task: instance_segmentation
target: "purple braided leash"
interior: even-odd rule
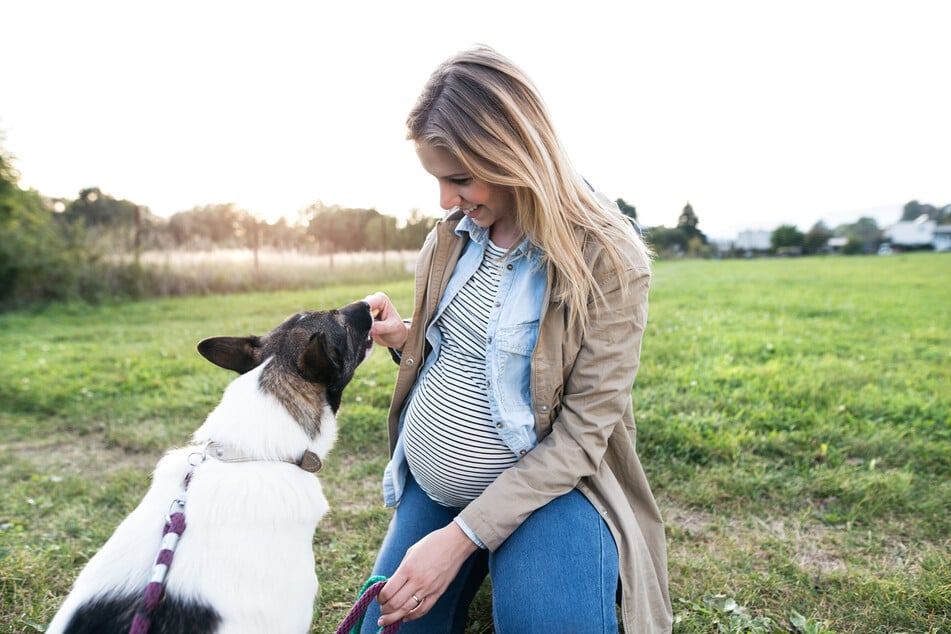
[[[167,573],[171,565],[177,543],[185,528],[185,521],[184,514],[179,511],[171,515],[164,528],[161,548],[157,555],[149,583],[145,587],[140,604],[134,618],[128,634],[145,634],[149,631],[152,616],[157,608],[163,595]]]
[[[335,634],[357,634],[351,631],[357,629],[362,623],[365,612],[374,598],[379,594],[386,582],[385,577],[372,577],[364,586],[357,601],[335,632]],[[379,634],[392,634],[399,630],[401,622],[399,621],[379,629]]]
[[[143,594],[129,630],[129,634],[148,634],[151,624],[153,615],[157,609],[163,596],[168,571],[171,566],[175,550],[186,527],[184,512],[185,504],[185,492],[171,503],[168,516],[163,531],[163,535],[159,551],[152,569],[152,574],[149,581],[143,590]],[[185,478],[184,486],[186,493],[193,471],[189,471]],[[172,507],[177,507],[177,512],[171,512]]]

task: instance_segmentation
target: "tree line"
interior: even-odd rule
[[[85,230],[108,235],[116,248],[128,251],[181,249],[200,250],[219,248],[266,248],[331,253],[418,249],[436,221],[414,209],[406,223],[372,209],[349,208],[317,202],[300,211],[295,223],[283,218],[269,224],[234,204],[211,204],[176,213],[166,219],[152,214],[147,208],[125,200],[118,200],[96,188],[81,190],[75,200],[54,199],[46,202],[48,207],[62,210],[61,221],[71,226],[82,226]],[[771,231],[769,253],[795,249],[804,254],[826,253],[829,240],[834,237],[846,237],[845,253],[858,253],[879,245],[883,231],[873,217],[863,217],[854,222],[831,227],[821,220],[805,232],[793,225],[782,225]],[[675,226],[638,227],[645,239],[661,257],[708,257],[723,254],[724,245],[714,245],[700,228],[700,218],[688,201],[679,215]],[[951,205],[942,208],[912,200],[903,207],[901,221],[915,220],[923,215],[940,223],[951,218]],[[621,212],[637,226],[637,208],[619,197],[616,202]]]
[[[12,158],[0,144],[0,310],[50,300],[90,300],[137,297],[143,295],[143,271],[137,255],[146,251],[233,249],[268,249],[330,255],[345,252],[417,250],[437,220],[414,209],[405,223],[372,209],[351,208],[317,202],[300,211],[295,221],[284,218],[269,223],[231,203],[200,206],[163,218],[151,213],[147,206],[116,198],[94,186],[80,191],[75,199],[48,198],[35,191],[22,189]],[[637,223],[637,209],[620,197],[616,202],[622,214],[627,216],[659,257],[704,257],[740,255],[740,250],[713,244],[700,228],[700,220],[692,205],[686,202],[674,227],[656,226],[642,229]],[[769,252],[824,253],[831,237],[847,237],[846,253],[869,252],[881,241],[882,231],[873,218],[860,218],[857,222],[832,228],[819,221],[807,233],[787,224],[773,230]],[[940,223],[951,221],[951,205],[940,208],[911,201],[903,209],[902,220],[913,220],[925,214]]]
[[[805,233],[796,226],[787,224],[776,227],[770,234],[769,245],[755,250],[764,255],[786,254],[813,255],[829,253],[831,238],[845,238],[845,243],[840,252],[849,255],[874,252],[884,239],[884,228],[879,227],[877,220],[871,217],[861,217],[856,222],[840,224],[833,228],[823,221],[818,221]],[[660,257],[733,257],[749,255],[750,249],[733,244],[712,244],[707,237],[699,228],[700,221],[692,205],[688,202],[684,207],[675,227],[656,226],[641,229],[642,235]],[[903,206],[900,222],[913,221],[923,217],[936,221],[938,225],[951,223],[951,204],[941,207],[912,200]],[[619,198],[618,204],[624,214],[636,221],[636,208]]]
[[[232,249],[299,251],[309,254],[330,255],[343,252],[417,250],[437,220],[414,210],[405,223],[372,209],[356,209],[316,202],[301,211],[293,222],[283,218],[270,224],[232,203],[200,206],[163,218],[151,213],[147,206],[112,196],[95,186],[81,190],[75,199],[50,198],[21,187],[12,157],[0,146],[0,310],[62,300],[94,301],[134,298],[150,295],[145,280],[153,273],[140,264],[139,254],[149,251]]]
[[[884,230],[878,226],[877,221],[870,217],[863,217],[854,223],[840,225],[833,229],[820,220],[810,230],[804,233],[792,225],[782,225],[773,231],[771,237],[772,251],[792,250],[802,254],[820,254],[828,251],[827,245],[832,237],[839,237],[847,239],[841,253],[848,255],[874,252],[884,240]],[[924,218],[935,221],[938,225],[951,223],[951,205],[937,206],[930,204],[923,204],[915,199],[904,204],[899,222],[910,222]]]
[[[418,248],[436,221],[414,210],[407,221],[402,223],[373,209],[349,208],[317,202],[300,211],[294,223],[285,218],[272,222],[264,221],[233,203],[203,205],[163,218],[151,213],[148,208],[126,200],[118,200],[96,188],[81,190],[75,200],[51,199],[46,204],[54,211],[53,218],[62,225],[108,236],[117,241],[113,246],[124,251],[181,249],[202,250],[218,248],[267,248],[310,251],[319,253],[394,250],[410,250]]]

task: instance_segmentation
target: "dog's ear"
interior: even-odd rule
[[[235,371],[242,374],[256,367],[260,362],[260,352],[261,342],[260,337],[252,336],[248,337],[213,337],[202,340],[197,347],[199,353],[209,361],[223,368]]]
[[[318,332],[311,336],[307,346],[298,359],[298,367],[304,377],[309,380],[327,384],[332,383],[337,379],[341,362],[339,353],[333,345],[326,338],[323,332]]]

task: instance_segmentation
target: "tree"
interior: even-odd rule
[[[8,198],[14,191],[19,189],[18,184],[19,176],[13,164],[13,157],[10,155],[0,145],[0,205],[8,202]],[[0,207],[0,213],[4,212],[4,208]],[[0,136],[0,141],[2,141],[2,136]]]
[[[805,235],[803,246],[805,253],[812,254],[820,253],[826,246],[829,240],[832,236],[832,232],[823,221],[818,221]]]
[[[713,248],[698,236],[692,236],[687,242],[687,256],[693,258],[707,258],[711,256],[713,252]]]
[[[904,205],[902,214],[901,221],[914,221],[922,215],[925,215],[930,220],[940,221],[944,213],[944,209],[930,204],[921,204],[916,200],[912,200]]]
[[[371,218],[365,228],[365,247],[370,250],[375,251],[383,251],[397,249],[398,247],[397,222],[395,217],[378,214],[375,217]]]
[[[150,213],[147,208],[124,199],[118,200],[97,187],[82,189],[75,200],[66,202],[62,219],[78,231],[83,232],[90,243],[99,242],[101,247],[108,252],[114,252],[124,247],[127,251],[136,250],[144,245],[147,240],[156,238],[154,229],[163,222]]]
[[[273,223],[262,223],[261,229],[262,235],[261,240],[262,244],[282,250],[298,249],[305,246],[306,225],[291,224],[286,217],[282,217]]]
[[[921,204],[916,200],[912,200],[904,205],[901,221],[914,221],[922,215],[926,215],[929,220],[934,220],[939,225],[946,224],[951,222],[951,204],[946,204],[941,207],[930,204]]]
[[[335,205],[329,207],[318,201],[303,212],[308,219],[307,232],[323,250],[329,253],[340,252],[360,252],[379,245],[381,229],[376,220],[383,216],[375,209],[343,208]]]
[[[174,214],[170,217],[168,229],[175,243],[181,246],[203,247],[212,245],[223,247],[253,247],[253,240],[258,220],[249,212],[232,203],[207,205]]]
[[[691,238],[696,237],[700,239],[704,245],[707,243],[707,237],[698,229],[699,220],[691,204],[687,202],[678,219],[677,228],[681,231],[688,241]]]
[[[646,242],[651,245],[656,252],[663,256],[678,256],[682,255],[686,252],[689,239],[681,227],[673,228],[668,228],[662,225],[653,227],[646,231],[645,238]]]
[[[50,209],[36,191],[20,189],[18,174],[13,165],[13,159],[0,145],[0,309],[43,300],[68,298],[76,294],[76,282],[82,254],[75,249]]]
[[[854,237],[850,237],[847,242],[843,249],[843,254],[848,255],[856,255],[862,253],[864,247],[862,241]]]
[[[905,204],[902,212],[901,221],[914,221],[921,213],[921,204],[916,200],[912,200]]]
[[[637,221],[637,212],[635,207],[625,202],[622,198],[619,198],[615,201],[621,213],[630,218],[636,225]]]
[[[399,249],[412,250],[421,248],[424,242],[426,237],[435,225],[438,220],[433,217],[424,215],[419,209],[414,208],[410,211],[410,215],[405,224],[399,231]]]
[[[772,232],[771,237],[771,245],[774,250],[778,250],[786,248],[791,248],[802,247],[805,241],[805,236],[795,225],[781,225]]]
[[[881,239],[881,232],[875,219],[870,217],[862,217],[856,222],[850,225],[844,225],[837,228],[837,233],[864,245],[865,250],[871,250]]]
[[[127,200],[117,200],[113,197],[104,193],[97,186],[80,190],[77,199],[68,204],[64,213],[64,217],[71,222],[83,221],[87,226],[99,226],[128,227],[133,225],[136,219],[137,205]]]

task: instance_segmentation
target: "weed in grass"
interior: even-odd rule
[[[701,603],[680,599],[679,604],[680,611],[675,610],[675,631],[680,632],[702,631],[707,632],[712,630],[706,629],[695,630],[691,628],[696,620],[703,629],[712,625],[717,628],[713,631],[727,633],[770,634],[775,632],[790,631],[800,634],[831,634],[824,622],[808,619],[794,610],[784,625],[767,616],[753,616],[746,607],[739,605],[734,598],[722,594],[704,596]]]

